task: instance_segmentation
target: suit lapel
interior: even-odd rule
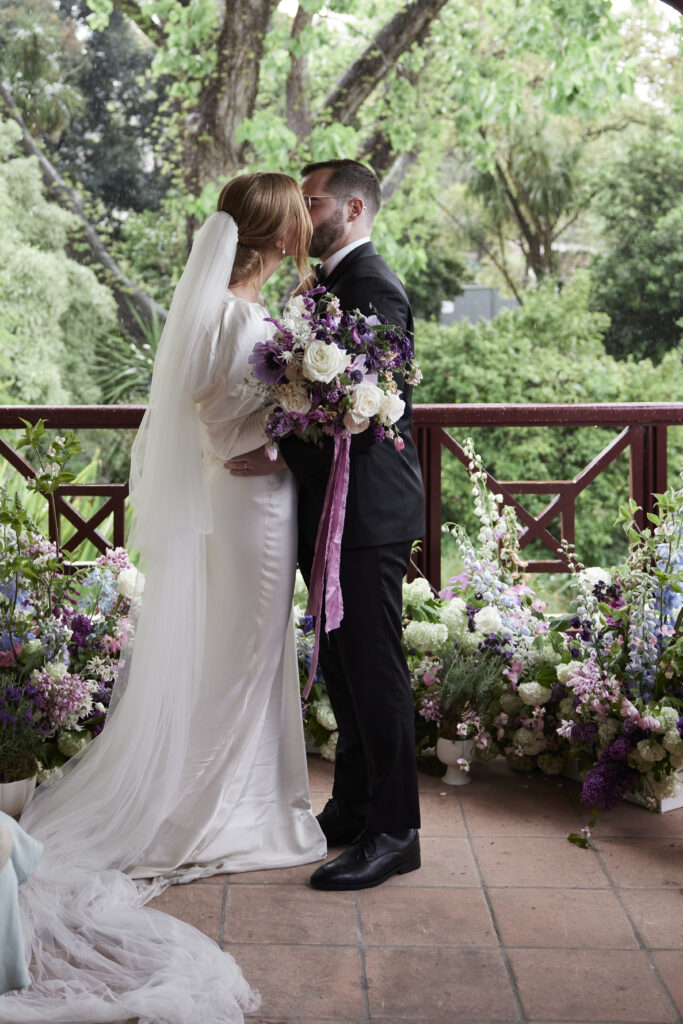
[[[357,247],[346,255],[324,280],[325,287],[330,291],[346,272],[356,261],[365,257],[377,255],[377,253],[373,243],[370,241]]]

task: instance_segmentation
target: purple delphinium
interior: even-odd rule
[[[87,646],[88,638],[94,629],[91,621],[86,615],[76,615],[68,623],[72,631],[72,636],[69,643],[71,647],[76,648]]]

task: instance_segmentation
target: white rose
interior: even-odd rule
[[[359,416],[369,418],[375,416],[379,412],[384,393],[380,388],[373,384],[363,382],[354,387],[351,391],[352,410]]]
[[[593,587],[599,582],[603,583],[607,586],[611,585],[611,575],[605,570],[599,567],[587,567],[579,573],[580,579]]]
[[[356,413],[355,411],[351,410],[344,415],[343,420],[344,425],[350,434],[357,434],[362,432],[368,428],[370,424],[369,419]]]
[[[397,393],[391,391],[383,393],[379,409],[379,417],[382,424],[389,426],[398,421],[403,414],[405,407],[405,402],[401,399]]]
[[[502,625],[500,614],[495,606],[489,605],[478,610],[474,616],[474,626],[476,631],[480,633],[484,633],[488,635],[499,631]]]
[[[119,595],[131,601],[137,592],[142,592],[144,584],[144,577],[135,567],[123,568],[119,573],[117,582]]]
[[[534,681],[522,683],[518,686],[518,693],[522,701],[527,705],[534,706],[542,704],[549,700],[552,694],[551,690]]]
[[[310,411],[311,403],[305,385],[298,383],[290,383],[276,389],[275,396],[277,401],[287,413],[297,413],[304,414]]]
[[[302,362],[304,376],[310,380],[329,383],[346,368],[349,362],[349,355],[333,343],[329,344],[320,340],[313,340],[306,345]]]

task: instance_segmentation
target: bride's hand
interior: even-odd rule
[[[278,472],[286,468],[286,464],[278,450],[276,459],[272,460],[266,453],[266,446],[257,449],[225,462],[224,466],[232,475],[241,476],[254,476],[267,475],[274,472]]]

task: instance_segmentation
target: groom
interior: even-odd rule
[[[316,869],[310,883],[320,890],[355,890],[378,885],[396,873],[405,873],[421,866],[418,829],[420,824],[414,732],[414,706],[402,642],[402,579],[408,568],[412,542],[424,534],[424,489],[416,450],[411,437],[412,411],[410,386],[403,387],[405,410],[398,424],[406,448],[397,453],[392,442],[375,443],[371,429],[351,439],[350,477],[340,567],[344,614],[341,626],[328,634],[322,629],[319,661],[339,730],[332,798],[317,818],[330,846],[351,844],[340,856]],[[316,272],[319,282],[338,298],[343,310],[376,313],[412,334],[413,322],[409,302],[401,282],[377,252],[369,236],[382,200],[378,178],[369,168],[352,160],[330,160],[303,167],[302,190],[314,227],[310,253],[322,261]],[[281,440],[282,455],[299,482],[299,565],[308,584],[331,460],[332,444],[320,449],[291,436]]]

